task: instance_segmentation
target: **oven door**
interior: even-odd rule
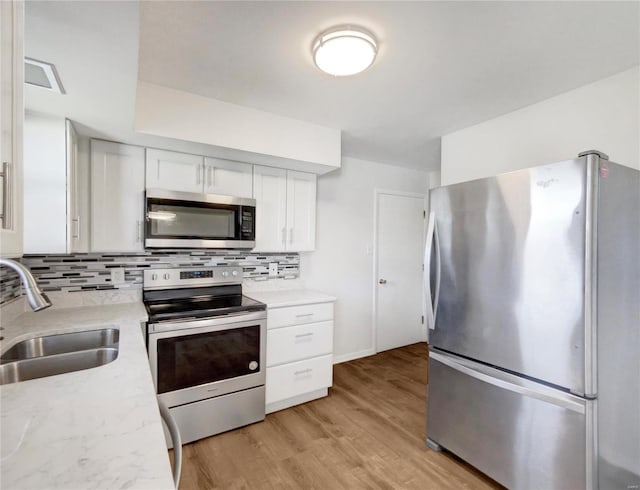
[[[264,312],[185,322],[149,324],[149,354],[151,369],[159,399],[171,407],[263,385],[265,384],[266,354],[266,316]]]
[[[255,244],[255,200],[228,196],[187,193],[163,190],[148,189],[146,195],[145,248],[253,248]]]

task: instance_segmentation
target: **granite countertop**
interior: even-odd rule
[[[96,368],[0,386],[1,412],[1,446],[0,483],[3,488],[89,489],[100,488],[173,489],[174,485],[153,383],[140,324],[146,320],[146,312],[141,302],[51,309],[35,313],[27,312],[2,325],[4,340],[0,347],[3,352],[19,341],[41,335],[102,328],[112,326],[120,329],[119,354],[115,361]]]
[[[249,297],[266,304],[268,308],[275,308],[302,305],[307,304],[333,302],[336,301],[336,297],[331,296],[321,292],[307,289],[293,289],[289,290],[257,291],[246,291],[244,294]]]

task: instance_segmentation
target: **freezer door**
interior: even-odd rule
[[[431,192],[431,209],[435,214],[438,257],[432,256],[432,278],[436,267],[440,267],[440,285],[435,326],[428,334],[432,346],[569,389],[575,393],[584,393],[585,373],[585,250],[587,186],[587,166],[584,158],[531,168],[484,179],[439,188]]]
[[[597,319],[597,361],[599,436],[599,476],[601,489],[640,489],[640,264],[640,171],[603,161],[600,168],[597,247],[598,253],[597,280],[598,288]]]
[[[431,443],[436,443],[460,457],[506,487],[514,489],[576,489],[593,488],[594,477],[587,478],[588,471],[594,468],[587,466],[587,422],[593,422],[593,400],[589,401],[485,366],[442,353],[431,352],[430,357],[427,408],[427,436]]]

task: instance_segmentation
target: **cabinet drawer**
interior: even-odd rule
[[[333,353],[333,321],[324,322],[274,329],[267,332],[267,367]]]
[[[267,325],[269,329],[274,328],[326,321],[333,320],[333,303],[321,303],[317,304],[313,304],[289,307],[282,308],[268,309],[267,314]]]
[[[266,403],[268,404],[289,398],[312,391],[328,387],[332,385],[332,354],[315,358],[274,367],[268,367],[266,373]]]

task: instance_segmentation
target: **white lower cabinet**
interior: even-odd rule
[[[327,388],[332,385],[332,354],[269,368],[267,368],[266,395],[267,413],[276,410],[269,410],[269,405],[277,402],[304,394]]]
[[[333,321],[333,303],[320,303],[278,308],[269,308],[267,312],[268,324],[270,329],[305,324],[328,321]]]
[[[328,388],[332,385],[333,359],[333,302],[273,308],[268,307],[267,316],[267,359],[266,382],[266,412],[269,413],[328,395]]]
[[[316,323],[275,329],[269,330],[267,334],[267,366],[273,366],[280,364],[332,353],[333,347],[333,322],[328,322]]]

